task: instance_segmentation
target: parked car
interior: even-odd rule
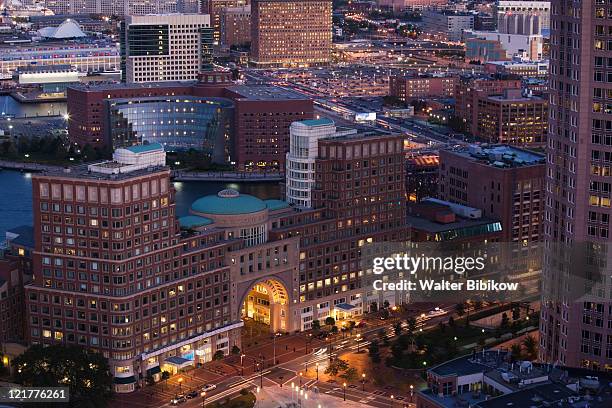
[[[217,388],[218,387],[214,384],[206,384],[202,387],[202,391],[207,392],[211,391]]]

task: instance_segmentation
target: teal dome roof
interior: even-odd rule
[[[203,197],[195,201],[191,206],[191,210],[196,213],[226,215],[233,215],[253,213],[261,211],[267,208],[266,203],[262,200],[256,197],[250,195],[242,194],[235,190],[228,189],[220,191],[217,195],[211,195]]]

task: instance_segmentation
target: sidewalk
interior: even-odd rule
[[[276,408],[290,406],[292,402],[297,404],[298,400],[295,392],[292,393],[291,388],[283,387],[284,388],[274,387],[265,387],[259,393],[255,392],[257,399],[255,408]],[[334,397],[321,393],[317,394],[309,390],[306,398],[302,396],[300,399],[302,408],[334,408],[338,407],[347,408],[356,408],[363,407],[363,404],[353,401],[344,401],[340,398]],[[301,406],[299,404],[295,406]]]

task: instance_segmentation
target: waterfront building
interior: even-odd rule
[[[312,192],[315,187],[315,162],[318,155],[318,141],[323,138],[334,137],[357,133],[356,129],[338,129],[333,121],[326,118],[294,122],[290,125],[290,147],[286,161],[286,194],[287,202],[303,209],[312,208]]]
[[[17,69],[29,67],[35,65],[69,65],[74,67],[81,73],[90,73],[119,70],[120,64],[119,48],[115,44],[107,40],[98,40],[86,39],[88,40],[50,41],[31,43],[31,42],[16,44],[0,44],[0,52],[3,56],[0,60],[0,74],[4,77],[11,77]]]
[[[313,118],[313,103],[299,94],[268,85],[233,85],[230,79],[230,71],[202,72],[199,82],[168,82],[144,84],[117,84],[83,85],[68,88],[69,139],[80,146],[90,145],[104,150],[144,142],[162,142],[168,150],[194,148],[205,151],[216,162],[224,161],[235,166],[239,171],[283,171],[285,167],[285,155],[289,148],[289,127],[292,122]]]
[[[612,95],[611,48],[604,44],[610,43],[612,4],[599,2],[565,3],[551,2],[550,113],[547,149],[546,196],[544,231],[546,246],[543,282],[540,336],[540,360],[550,363],[606,371],[612,370],[612,335],[610,322],[612,318],[612,289],[609,254],[609,223],[612,212],[610,193],[610,165],[612,154],[612,119],[610,113],[610,99]],[[582,260],[571,259],[568,255],[579,250],[586,254]],[[602,266],[594,270],[588,267],[586,257],[589,264]],[[594,275],[575,276],[585,270]],[[584,269],[575,266],[584,265]]]
[[[484,71],[491,74],[512,75],[517,75],[524,78],[534,78],[544,80],[548,78],[549,61],[534,61],[514,60],[512,61],[488,61],[484,66]]]
[[[164,15],[129,16],[121,24],[121,34],[120,32],[122,80],[127,83],[178,81],[196,80],[201,70],[212,68],[212,32],[210,26],[210,16],[197,14],[166,14]]]
[[[109,16],[118,16],[139,15],[169,13],[194,13],[198,12],[198,0],[103,0],[93,1],[71,0],[25,0],[20,3],[26,6],[34,5],[41,6],[52,11],[55,14],[93,14]]]
[[[241,347],[240,333],[244,318],[269,325],[271,333],[310,329],[313,320],[333,316],[339,319],[355,319],[374,301],[401,301],[393,294],[371,293],[364,279],[372,274],[360,261],[360,248],[373,243],[406,240],[404,192],[403,139],[398,135],[354,134],[319,140],[315,166],[317,183],[313,191],[313,209],[299,210],[280,200],[263,200],[228,189],[193,201],[188,214],[178,217],[163,146],[153,143],[117,149],[109,161],[33,175],[34,247],[32,254],[34,281],[25,286],[28,342],[78,344],[100,351],[109,359],[116,392],[132,392],[148,376],[159,382],[162,370],[173,374],[189,366],[210,361],[216,353],[228,354],[234,346]],[[363,173],[358,182],[351,180],[356,169]],[[338,188],[338,177],[346,181]],[[377,190],[369,187],[376,180]]]
[[[328,0],[254,0],[251,5],[252,14],[251,25],[252,32],[251,39],[251,62],[257,67],[274,66],[303,66],[326,65],[331,61],[332,41],[332,2]]]

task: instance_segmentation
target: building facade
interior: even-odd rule
[[[232,7],[226,7],[220,10],[220,44],[224,47],[229,48],[233,46],[244,46],[250,44],[251,40],[251,5],[246,6]]]
[[[506,89],[502,94],[477,97],[475,109],[476,127],[473,135],[489,143],[501,143],[519,146],[536,147],[545,146],[548,129],[548,100],[542,97],[531,95],[528,90],[514,89]]]
[[[601,45],[610,39],[612,5],[591,1],[571,4],[556,2],[551,3],[550,121],[547,150],[545,237],[548,249],[545,260],[540,336],[540,360],[550,363],[608,371],[612,369],[612,336],[609,323],[612,318],[611,298],[610,263],[605,252],[610,240],[609,223],[611,211],[608,170],[610,166],[612,123],[606,102],[612,95],[612,67],[606,63],[612,56],[612,50]],[[593,277],[571,279],[577,272],[568,255],[574,248],[582,248],[595,262],[604,265]],[[576,288],[593,287],[580,296],[572,291]]]
[[[501,33],[510,33],[507,30],[507,22],[510,17],[515,16],[520,16],[523,18],[537,18],[537,25],[538,31],[534,34],[542,34],[542,30],[547,31],[550,27],[550,11],[551,1],[536,1],[514,0],[498,0],[495,6],[497,14],[498,24],[498,31]]]
[[[334,137],[349,134],[354,134],[358,132],[353,129],[343,131],[336,128],[335,123],[328,118],[319,119],[295,122],[292,123],[290,129],[290,148],[286,160],[286,196],[287,202],[296,206],[296,207],[304,209],[313,207],[312,196],[312,191],[315,186],[315,162],[318,155],[318,141],[323,138]]]
[[[464,30],[474,30],[474,15],[470,13],[461,13],[448,10],[437,11],[433,10],[428,10],[424,12],[422,19],[423,21],[423,32],[430,36],[435,40],[458,42],[462,41],[462,34]]]
[[[225,98],[182,96],[177,99],[166,96],[131,99],[117,99],[106,105],[110,122],[109,131],[113,147],[124,147],[146,143],[160,143],[169,151],[186,151],[192,149],[199,150],[214,163],[222,164],[229,163],[232,155],[234,114],[234,104],[232,100]]]
[[[210,16],[195,14],[169,14],[163,15],[129,16],[121,24],[120,40],[121,46],[121,60],[122,80],[127,83],[160,82],[196,80],[202,70],[212,67],[212,33],[210,27]]]
[[[466,61],[478,60],[482,62],[500,60],[509,60],[515,57],[524,58],[533,61],[539,61],[544,58],[543,35],[513,34],[503,34],[495,32],[464,30],[463,37],[466,44]],[[502,55],[500,50],[505,50],[505,57]]]
[[[233,9],[246,7],[249,2],[245,0],[205,0],[201,2],[201,13],[210,15],[211,25],[213,29],[213,36],[215,45],[221,44],[222,31],[221,27],[223,10],[229,8]],[[243,22],[245,16],[242,16],[241,21]],[[250,19],[250,13],[249,15],[249,21]],[[243,11],[242,15],[244,15]],[[250,37],[250,30],[249,35]]]
[[[409,102],[414,99],[429,97],[453,97],[455,92],[457,77],[449,76],[428,76],[426,75],[413,77],[393,75],[389,77],[389,95],[393,96],[404,102]]]
[[[477,118],[477,109],[478,99],[485,96],[503,93],[504,89],[520,89],[522,86],[522,81],[520,77],[511,75],[496,75],[484,76],[464,75],[458,79],[455,94],[455,115],[463,120],[469,132],[473,134],[477,132],[478,123]]]
[[[82,146],[88,145],[102,149],[110,149],[144,141],[163,141],[180,148],[199,146],[219,158],[229,152],[229,163],[241,171],[284,171],[285,156],[289,148],[289,127],[292,122],[313,118],[313,102],[296,93],[265,85],[233,85],[230,79],[230,72],[216,72],[202,73],[198,83],[175,82],[143,84],[108,84],[92,86],[82,85],[68,88],[69,137],[72,142]],[[210,145],[213,140],[218,141],[222,134],[230,137],[221,144]],[[128,126],[139,120],[143,115],[147,117],[143,126],[141,120],[135,128]],[[134,103],[146,108],[146,112],[134,111]],[[221,111],[214,110],[214,106],[220,107]],[[185,122],[176,123],[177,119]]]
[[[545,159],[543,155],[511,146],[494,145],[490,147],[479,147],[475,146],[453,150],[440,150],[440,159],[439,197],[444,200],[481,209],[484,217],[494,218],[501,221],[502,229],[500,241],[508,244],[509,248],[514,251],[520,250],[521,256],[526,262],[524,269],[531,273],[540,273],[541,253],[537,244],[542,241],[542,225],[544,205],[544,179]]]
[[[41,5],[50,10],[55,14],[97,14],[111,16],[143,15],[150,14],[175,13],[197,13],[199,0],[100,0],[96,1],[76,0],[26,0],[22,2],[25,5]]]
[[[251,5],[252,14],[251,25],[251,62],[256,66],[301,66],[326,65],[331,61],[332,39],[332,2],[327,0],[254,0]]]

